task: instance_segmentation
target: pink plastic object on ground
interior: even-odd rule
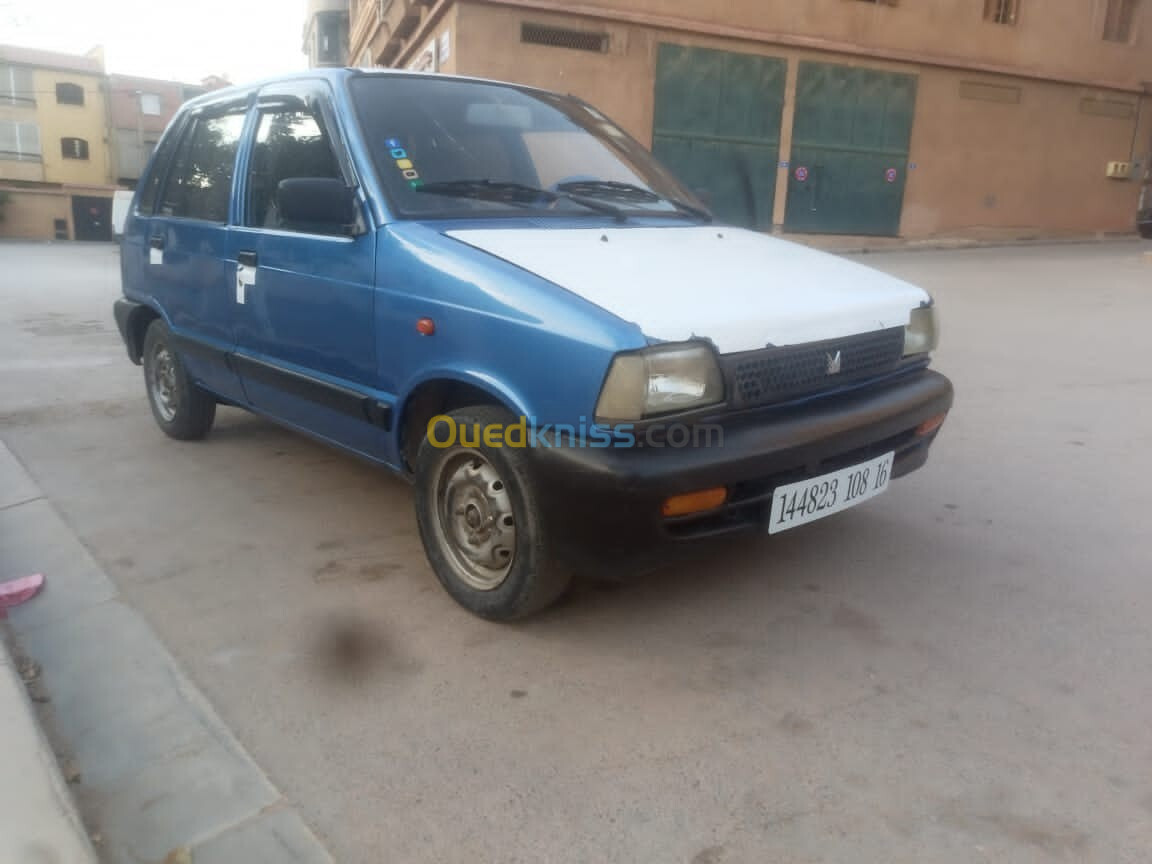
[[[6,609],[22,604],[36,595],[44,585],[44,577],[41,573],[29,576],[21,577],[11,580],[0,582],[0,618],[6,617]]]

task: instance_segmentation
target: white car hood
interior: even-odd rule
[[[722,354],[840,337],[908,324],[912,310],[931,298],[922,289],[841,258],[743,229],[711,227],[669,227],[663,228],[561,229],[470,229],[447,232],[448,236],[497,256],[554,283],[639,326],[651,340],[678,341],[697,337],[711,339]]]

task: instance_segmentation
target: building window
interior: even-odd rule
[[[327,66],[344,65],[347,61],[347,19],[343,14],[326,13],[315,16],[315,56],[314,61],[316,65]]]
[[[985,0],[984,13],[985,20],[993,23],[1005,25],[1014,25],[1018,22],[1020,0]]]
[[[83,106],[85,101],[84,89],[79,85],[66,82],[62,82],[55,85],[56,99],[57,103],[61,104]]]
[[[61,138],[61,149],[63,158],[68,159],[85,160],[89,160],[89,147],[88,142],[84,139],[72,137]]]
[[[522,43],[601,53],[607,52],[609,43],[609,35],[604,33],[569,29],[525,22],[522,24],[521,39]]]
[[[1010,104],[1020,104],[1022,97],[1022,88],[1018,86],[996,84],[974,81],[961,81],[959,89],[961,99],[977,100]]]
[[[1130,43],[1132,35],[1132,26],[1139,0],[1108,0],[1103,33],[1103,39],[1111,42]]]
[[[140,110],[141,114],[149,116],[159,116],[162,112],[160,95],[152,93],[140,93]]]
[[[32,69],[23,67],[0,65],[0,104],[31,106],[36,104],[33,82]]]
[[[1081,99],[1080,108],[1081,113],[1118,119],[1130,119],[1137,115],[1137,104],[1133,101],[1092,97]]]
[[[35,123],[0,119],[0,159],[12,161],[29,161],[36,162],[41,161],[41,150],[39,130]]]

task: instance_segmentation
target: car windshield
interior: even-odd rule
[[[350,81],[351,95],[376,168],[397,214],[408,219],[523,213],[625,218],[635,215],[708,219],[704,207],[651,157],[650,153],[597,110],[574,98],[508,85],[428,76],[364,75]]]

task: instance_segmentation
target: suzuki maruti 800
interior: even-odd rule
[[[679,541],[753,527],[775,533],[842,511],[886,491],[890,481],[921,466],[953,400],[950,382],[928,367],[938,334],[934,302],[923,290],[852,262],[722,224],[637,142],[593,107],[575,98],[504,83],[398,72],[330,70],[211,93],[186,104],[165,132],[128,212],[122,242],[123,295],[114,311],[131,360],[142,365],[151,409],[162,431],[179,440],[205,437],[220,403],[248,409],[401,474],[413,481],[419,527],[430,564],[450,596],[479,616],[505,620],[541,610],[564,592],[576,560],[608,554],[614,540]]]

